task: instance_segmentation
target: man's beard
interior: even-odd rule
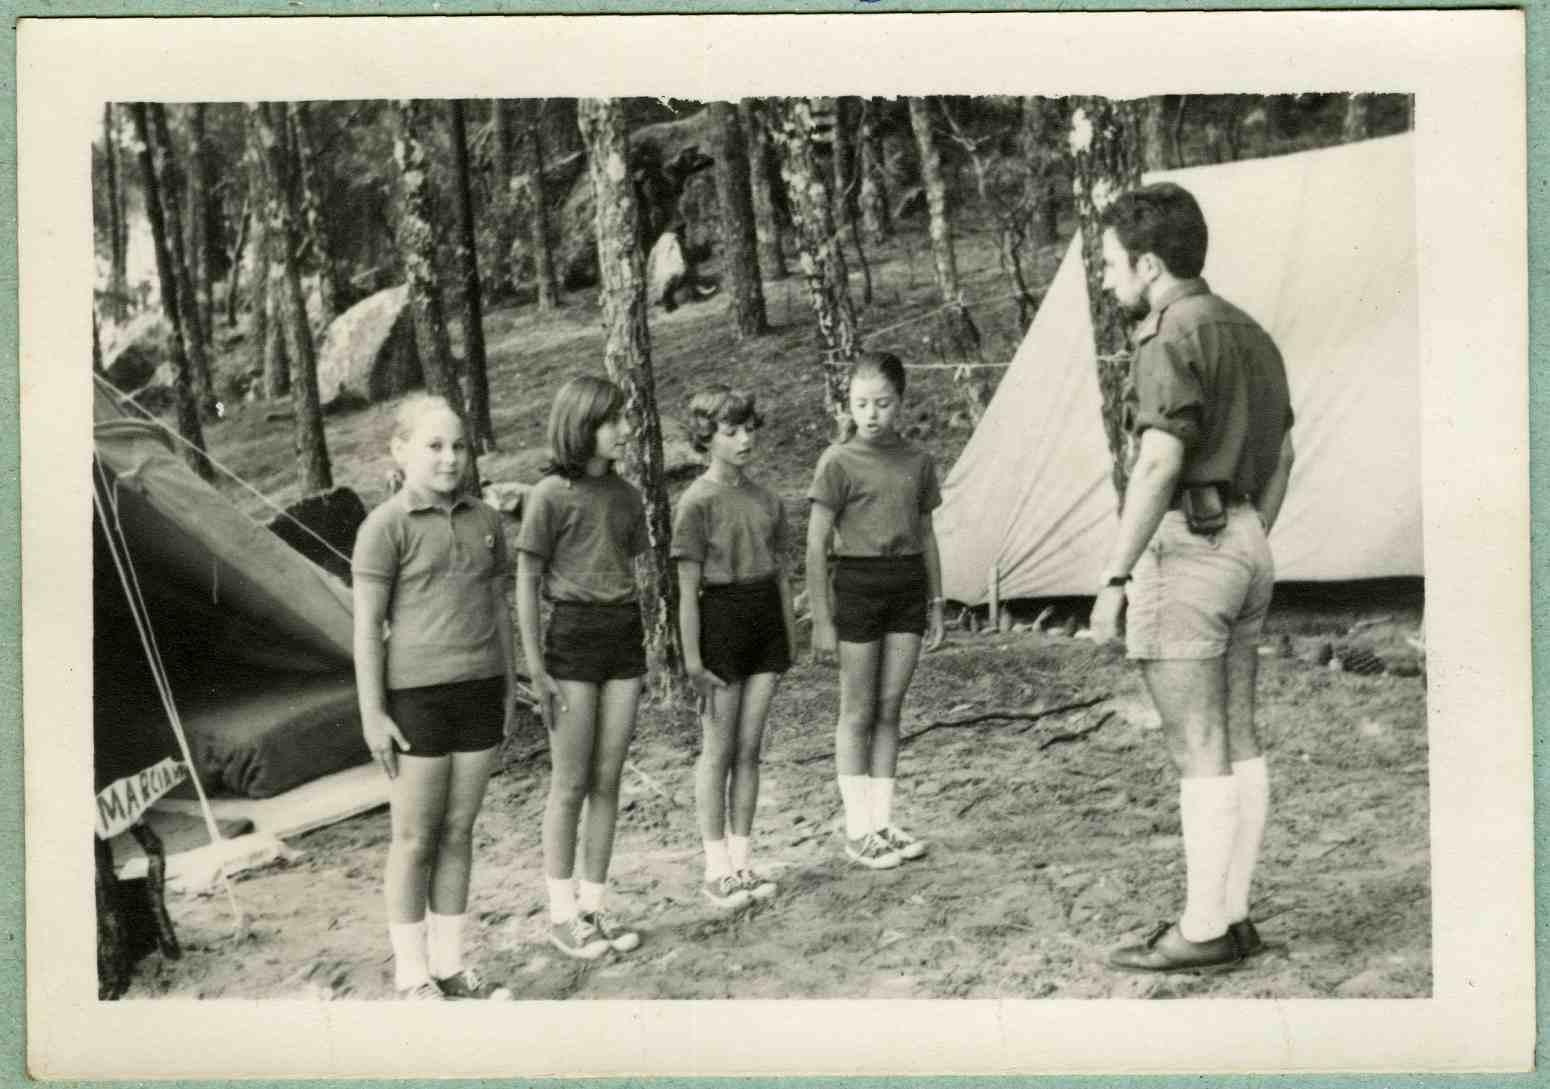
[[[1150,302],[1144,292],[1132,303],[1119,302],[1120,310],[1127,320],[1137,323],[1145,319],[1151,312]]]

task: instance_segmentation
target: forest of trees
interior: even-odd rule
[[[105,105],[92,151],[97,288],[93,302],[94,368],[112,375],[116,343],[158,316],[162,398],[140,403],[172,418],[195,470],[211,476],[204,436],[235,398],[287,399],[302,494],[333,486],[317,366],[323,334],[358,304],[389,288],[406,287],[421,380],[463,412],[477,454],[496,449],[482,329],[489,308],[600,306],[607,334],[606,371],[627,390],[638,445],[627,470],[646,493],[652,526],[652,649],[668,673],[676,662],[666,549],[667,502],[652,374],[647,255],[669,233],[690,263],[719,255],[730,339],[760,337],[772,328],[764,285],[795,276],[812,310],[813,366],[826,380],[813,417],[836,422],[843,414],[845,365],[856,353],[873,295],[872,254],[908,224],[927,241],[946,338],[956,359],[973,359],[979,334],[959,281],[953,239],[971,226],[993,238],[999,274],[1025,328],[1039,305],[1033,257],[1066,223],[1083,235],[1105,412],[1118,490],[1124,486],[1117,404],[1124,373],[1124,328],[1098,286],[1096,219],[1104,201],[1153,170],[1277,154],[1406,130],[1413,124],[1411,99],[1401,95],[1159,96],[1137,101],[996,97],[746,99],[737,103],[562,99]],[[975,421],[989,397],[983,382],[965,369],[957,388]],[[154,265],[130,269],[131,237],[148,229]],[[462,359],[453,354],[449,323],[461,323]]]

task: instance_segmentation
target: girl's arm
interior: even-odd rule
[[[396,742],[406,750],[411,747],[386,711],[385,668],[386,657],[382,633],[391,588],[374,580],[356,577],[353,583],[353,653],[363,738],[368,749],[390,779],[396,778],[398,768]]]
[[[837,641],[832,615],[827,558],[827,549],[834,521],[834,510],[819,502],[813,500],[809,505],[809,516],[806,555],[806,569],[807,589],[812,620],[812,647],[815,658],[834,653]]]
[[[679,585],[679,626],[682,639],[686,674],[702,701],[702,712],[708,708],[714,687],[724,687],[723,682],[704,668],[700,638],[699,590],[702,574],[702,563],[688,559],[678,559],[677,566]]]
[[[500,577],[491,582],[491,591],[494,600],[497,634],[506,679],[503,735],[509,738],[515,730],[518,677],[511,614],[507,595],[508,577]]]
[[[945,641],[944,602],[942,594],[942,583],[939,551],[931,515],[928,513],[923,543],[929,595],[927,640],[924,649],[928,652],[937,648]]]
[[[553,731],[556,725],[555,707],[551,705],[551,698],[560,710],[567,710],[560,687],[545,671],[539,627],[540,612],[539,601],[539,586],[544,573],[544,560],[532,553],[523,550],[519,554],[516,593],[518,626],[534,691],[547,729]]]
[[[783,618],[787,635],[789,658],[794,664],[797,659],[797,641],[796,622],[790,580],[783,561],[777,565],[776,579],[781,599]]]

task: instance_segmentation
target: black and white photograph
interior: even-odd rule
[[[20,37],[23,478],[24,532],[31,1068],[55,1076],[405,1075],[1522,1069],[1533,1049],[1522,25],[1504,13],[1226,15],[170,20],[23,27]],[[123,62],[82,80],[37,66],[93,41]],[[241,1037],[226,1055],[179,1054],[183,1016]]]

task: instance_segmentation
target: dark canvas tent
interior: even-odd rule
[[[113,536],[122,542],[126,572],[138,588],[198,772],[207,792],[266,797],[368,758],[359,731],[351,662],[351,598],[347,588],[248,517],[187,468],[161,424],[127,416],[99,384],[94,409],[94,481]],[[97,789],[178,752],[108,539],[98,525],[94,526],[94,692]]]

